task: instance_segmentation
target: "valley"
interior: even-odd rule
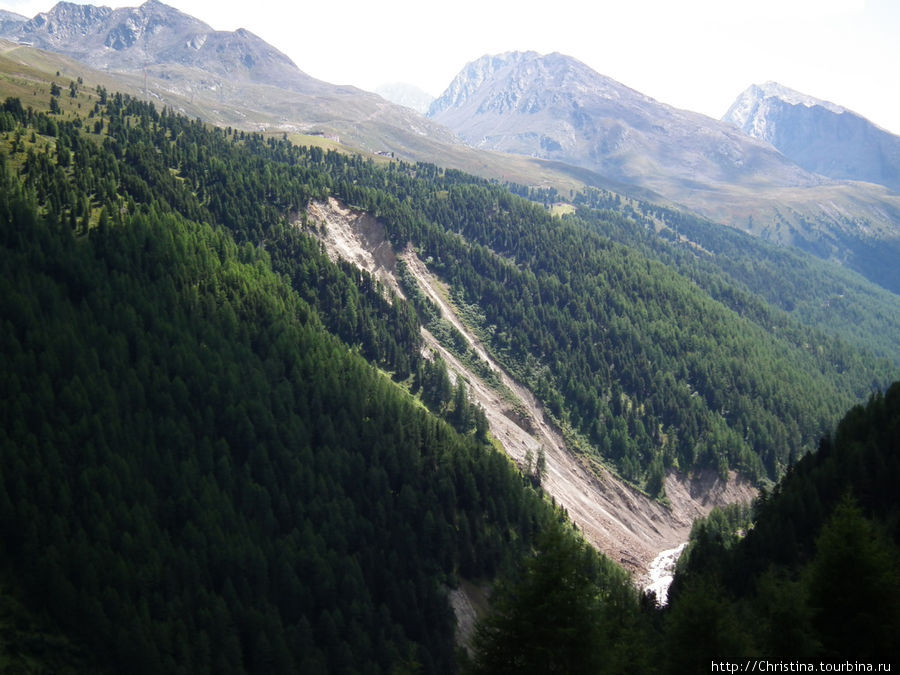
[[[482,57],[464,67],[425,115],[362,90],[317,80],[251,31],[221,31],[156,0],[115,10],[64,2],[32,18],[0,11],[0,474],[0,670],[15,672],[492,674],[508,672],[676,675],[707,670],[710,659],[894,659],[900,620],[898,512],[900,388],[900,196],[896,192],[895,137],[837,106],[773,84],[746,90],[729,119],[717,120],[661,103],[561,53],[510,52]]]

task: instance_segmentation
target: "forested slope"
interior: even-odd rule
[[[26,603],[45,610],[61,630],[86,645],[96,665],[120,672],[387,672],[418,665],[428,672],[450,672],[454,665],[453,620],[444,594],[459,576],[485,577],[529,546],[536,531],[558,517],[503,456],[470,435],[463,438],[327,333],[314,310],[277,274],[265,252],[249,244],[238,245],[225,228],[187,220],[154,199],[99,210],[87,236],[81,223],[69,224],[66,196],[54,191],[78,179],[37,147],[20,180],[0,162],[0,310],[3,371],[0,400],[0,528],[3,541],[2,568]],[[108,186],[123,163],[113,163],[103,175],[87,166],[81,172]],[[27,125],[43,122],[11,105],[5,120]],[[341,290],[321,275],[322,292]]]
[[[583,549],[559,536],[540,536],[536,552],[500,581],[489,612],[477,628],[474,653],[467,670],[473,673],[541,673],[554,671],[604,673],[697,673],[724,669],[794,672],[888,672],[900,655],[896,636],[900,621],[898,510],[895,492],[900,466],[900,385],[899,381],[864,405],[852,408],[833,432],[823,437],[819,453],[804,456],[774,490],[759,500],[750,515],[745,507],[717,511],[698,524],[669,595],[669,606],[657,609],[646,596],[637,613],[633,605],[599,588],[590,560],[582,558]],[[537,612],[555,620],[547,627],[534,620]]]
[[[900,517],[895,488],[900,477],[900,383],[895,383],[883,394],[874,394],[866,405],[852,408],[833,432],[822,438],[818,452],[800,460],[777,486],[755,504],[752,527],[744,534],[720,518],[698,524],[673,586],[668,646],[678,645],[678,658],[672,662],[688,669],[718,658],[739,660],[752,657],[803,661],[895,663],[900,656],[896,636],[900,623],[900,565]],[[703,647],[687,639],[702,629],[706,637]]]
[[[331,262],[314,239],[293,223],[311,200],[335,196],[378,217],[397,250],[412,243],[497,359],[537,393],[578,449],[659,495],[665,470],[710,467],[772,478],[808,449],[841,411],[887,381],[892,367],[869,352],[796,322],[753,294],[755,313],[744,317],[731,304],[665,260],[603,234],[603,228],[631,227],[621,215],[593,213],[563,221],[497,185],[430,165],[375,162],[230,129],[214,129],[130,98],[100,90],[86,115],[46,115],[7,98],[0,112],[0,264],[3,378],[0,393],[0,515],[7,577],[21,580],[22,595],[88,648],[100,666],[129,671],[389,671],[418,664],[428,673],[454,670],[453,626],[444,590],[459,578],[488,578],[534,548],[535,535],[560,518],[506,459],[489,448],[477,414],[461,414],[465,399],[440,399],[449,426],[408,395],[414,389],[430,404],[426,380],[437,371],[420,356],[423,307],[391,295],[358,268]],[[634,613],[637,600],[622,577],[593,561],[589,573]]]
[[[900,361],[900,298],[840,265],[827,262],[798,250],[769,243],[759,238],[705,220],[689,213],[646,202],[625,199],[615,194],[597,190],[589,190],[574,196],[578,217],[602,234],[678,270],[716,299],[738,313],[781,331],[795,330],[791,323],[799,323],[891,360],[896,366]],[[546,203],[557,195],[517,187],[519,192]]]

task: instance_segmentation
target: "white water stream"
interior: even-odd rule
[[[668,590],[673,580],[676,562],[687,544],[683,543],[678,547],[660,552],[649,566],[648,571],[650,582],[644,589],[648,591],[653,591],[656,595],[657,601],[660,606],[664,606],[667,602]]]

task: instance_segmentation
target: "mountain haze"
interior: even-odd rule
[[[392,83],[379,86],[375,91],[380,95],[391,102],[411,108],[422,114],[426,114],[430,106],[434,100],[434,97],[413,85],[402,83]]]
[[[769,143],[803,168],[834,179],[867,181],[880,184],[900,192],[900,137],[890,133],[861,116],[838,105],[802,94],[772,81],[760,85],[752,85],[739,96],[722,119],[736,126],[749,135]]]
[[[28,20],[27,17],[6,10],[0,9],[0,32],[5,32],[14,28]]]
[[[155,0],[138,7],[115,9],[63,2],[23,23],[15,17],[0,29],[0,37],[66,55],[120,80],[125,90],[220,126],[326,137],[331,146],[448,166],[506,182],[551,187],[566,195],[591,185],[685,208],[711,219],[782,244],[794,245],[857,270],[892,291],[900,291],[900,273],[893,262],[900,253],[900,196],[872,184],[838,182],[799,167],[767,143],[750,138],[730,125],[659,103],[560,54],[515,53],[480,59],[469,66],[433,106],[430,120],[410,108],[353,87],[333,85],[308,76],[278,50],[246,30],[214,31],[205,23]]]
[[[301,72],[288,57],[248,31],[241,29],[233,32],[216,31],[201,21],[156,0],[149,0],[140,6],[115,9],[63,2],[4,33],[6,37],[44,49],[65,54],[101,70],[131,71],[149,69],[156,74],[166,72],[162,66],[185,66],[200,69],[217,76],[239,81],[250,81],[296,90],[310,86],[313,79]]]
[[[183,112],[218,124],[256,130],[272,129],[333,137],[369,153],[393,149],[403,154],[435,157],[443,152],[452,155],[463,147],[448,131],[406,107],[394,104],[377,95],[349,86],[338,86],[316,79],[301,71],[287,56],[247,30],[216,31],[203,22],[157,0],[150,0],[139,6],[115,9],[63,2],[27,21],[3,23],[0,36],[20,44],[63,54],[104,73],[122,78],[127,89]]]

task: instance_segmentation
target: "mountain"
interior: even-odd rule
[[[562,190],[579,189],[586,184],[613,187],[609,181],[586,170],[559,163],[552,165],[532,159],[473,150],[460,141],[453,133],[410,108],[351,86],[338,86],[307,76],[280,52],[246,31],[214,32],[205,23],[154,0],[135,8],[113,9],[62,3],[30,20],[20,17],[0,29],[0,37],[11,42],[0,46],[0,57],[9,61],[0,67],[14,75],[23,65],[66,75],[154,101],[170,109],[224,127],[290,134],[300,142],[322,144],[329,148],[375,154],[393,153],[396,158],[429,162],[522,184],[551,184]],[[37,93],[24,82],[15,95],[31,100]]]
[[[287,56],[247,30],[215,31],[203,22],[156,0],[149,0],[140,6],[115,9],[63,2],[23,23],[10,23],[0,30],[0,36],[19,44],[63,54],[101,72],[123,79],[122,87],[176,109],[220,125],[257,130],[269,129],[337,138],[355,148],[371,152],[391,150],[399,155],[433,159],[441,154],[467,154],[457,139],[447,130],[405,107],[393,104],[379,96],[354,87],[334,85],[315,79],[300,70]]]
[[[736,474],[773,480],[809,448],[842,410],[893,378],[897,365],[789,313],[786,306],[834,302],[825,318],[844,326],[863,311],[889,354],[897,354],[896,305],[866,305],[865,286],[824,288],[825,264],[778,277],[790,293],[775,292],[765,277],[779,265],[761,244],[741,255],[743,235],[718,239],[720,227],[678,220],[678,214],[599,193],[565,217],[555,217],[534,197],[553,198],[551,190],[527,190],[527,200],[490,181],[427,163],[374,161],[273,135],[214,127],[144,100],[79,81],[70,62],[53,54],[49,73],[2,60],[0,131],[6,144],[0,159],[0,355],[5,368],[0,400],[0,596],[9,588],[113,672],[457,672],[452,602],[549,546],[548,565],[531,566],[555,609],[565,606],[573,588],[604,628],[575,641],[610,656],[614,673],[646,651],[640,637],[637,593],[614,563],[600,561],[589,547],[560,542],[549,524],[572,518],[591,544],[602,534],[615,561],[634,569],[680,517],[685,501],[707,504]],[[392,272],[399,287],[360,268],[365,253]],[[488,427],[468,394],[477,387],[493,408]],[[321,242],[328,234],[350,254],[333,260]],[[598,589],[554,579],[567,570]],[[769,304],[756,285],[785,300],[785,309]],[[16,46],[8,54],[47,57],[49,53]],[[317,221],[315,210],[328,210],[339,223]],[[718,257],[744,269],[716,269]],[[24,105],[11,90],[34,97]],[[66,92],[53,97],[51,80]]]
[[[751,136],[770,143],[787,157],[809,171],[840,180],[856,180],[877,183],[900,192],[900,137],[880,128],[865,118],[843,107],[805,95],[774,82],[750,85],[735,101],[721,120],[736,126]]]
[[[5,367],[0,399],[0,588],[0,661],[7,670],[60,672],[385,673],[404,671],[455,673],[454,619],[448,599],[462,578],[487,579],[528,550],[538,531],[565,518],[470,424],[476,419],[463,395],[452,408],[460,419],[452,426],[409,394],[409,364],[422,358],[420,329],[409,302],[383,293],[368,275],[328,259],[316,241],[287,221],[321,185],[324,152],[278,141],[279,149],[313,161],[305,166],[264,157],[274,146],[260,135],[213,128],[122,94],[76,91],[70,106],[82,116],[46,115],[9,96],[0,105],[0,131],[13,142],[0,158],[0,358]],[[39,626],[24,630],[17,607],[31,608]],[[330,152],[329,164],[365,166],[361,160]],[[48,625],[63,638],[43,636],[37,627]],[[619,568],[617,585],[629,589],[626,574]],[[89,107],[102,115],[85,125]],[[205,182],[203,196],[187,186]],[[274,202],[258,190],[279,192]]]
[[[66,54],[93,67],[104,70],[166,72],[159,67],[180,65],[198,68],[216,76],[241,82],[251,81],[299,91],[311,85],[312,79],[297,68],[289,58],[248,31],[241,29],[234,32],[216,31],[204,23],[156,0],[149,0],[140,6],[115,9],[63,2],[25,22],[4,31],[4,36],[40,48]]]
[[[858,406],[848,413],[831,438],[824,438],[818,454],[805,457],[774,491],[749,506],[718,511],[695,525],[691,545],[679,561],[672,600],[662,612],[644,597],[644,614],[619,625],[632,630],[610,634],[603,620],[613,599],[599,604],[591,567],[572,564],[579,556],[570,542],[543,540],[517,573],[508,576],[491,599],[489,611],[476,628],[472,673],[547,672],[609,673],[689,673],[754,670],[760,653],[784,665],[784,671],[812,672],[828,663],[851,672],[887,672],[900,656],[896,635],[900,627],[900,605],[896,485],[900,477],[900,382],[873,396],[865,408]],[[606,651],[608,645],[636,640],[640,645],[625,663]]]
[[[14,30],[19,25],[25,23],[28,19],[23,16],[7,10],[0,9],[0,34],[7,32],[5,31]]]
[[[733,183],[761,186],[777,181],[780,185],[805,187],[821,184],[822,180],[796,166],[765,144],[747,138],[728,126],[697,114],[669,107],[594,71],[576,59],[557,53],[542,56],[534,52],[515,52],[494,56],[485,56],[467,65],[429,109],[429,117],[451,128],[466,142],[479,147],[569,162],[592,169],[616,179],[657,189],[672,183],[683,188],[696,188],[706,184]]]
[[[651,190],[658,200],[678,204],[713,220],[783,244],[797,246],[820,257],[841,262],[894,292],[900,292],[900,279],[895,262],[900,253],[900,196],[880,186],[836,181],[804,169],[764,141],[747,136],[732,125],[660,103],[590,69],[576,59],[557,53],[512,52],[496,56],[485,56],[467,65],[429,109],[429,117],[449,127],[473,147],[538,157],[581,166],[620,183]]]
[[[375,91],[384,98],[392,102],[415,110],[421,114],[426,114],[432,103],[435,100],[433,96],[425,92],[414,85],[403,83],[389,83],[377,87]]]
[[[497,82],[507,70],[499,66],[508,61],[532,68],[531,75],[521,74],[508,99],[524,97],[524,83],[530,76],[542,86],[530,89],[531,112],[523,118],[504,113],[501,127],[512,121],[521,127],[515,143],[497,143],[498,136],[482,133],[466,138],[460,127],[483,123],[482,115],[457,112],[453,131],[409,108],[356,88],[329,84],[306,75],[282,53],[247,31],[213,32],[207,24],[154,0],[137,7],[117,9],[63,3],[22,23],[11,22],[0,37],[66,55],[103,73],[97,80],[118,79],[114,87],[221,126],[315,137],[298,141],[447,166],[506,182],[551,187],[565,195],[589,185],[624,192],[647,200],[677,205],[776,242],[798,246],[821,257],[836,260],[895,292],[900,291],[900,270],[892,263],[900,253],[900,197],[877,185],[840,183],[803,170],[765,143],[752,140],[729,125],[659,104],[563,56],[511,55],[480,60],[487,64],[451,87],[477,98],[471,84]],[[17,52],[16,59],[48,63],[46,58]],[[450,108],[436,104],[435,116],[453,115]],[[38,95],[22,85],[24,99]],[[66,69],[75,80],[82,72]],[[495,142],[479,142],[489,135]]]

